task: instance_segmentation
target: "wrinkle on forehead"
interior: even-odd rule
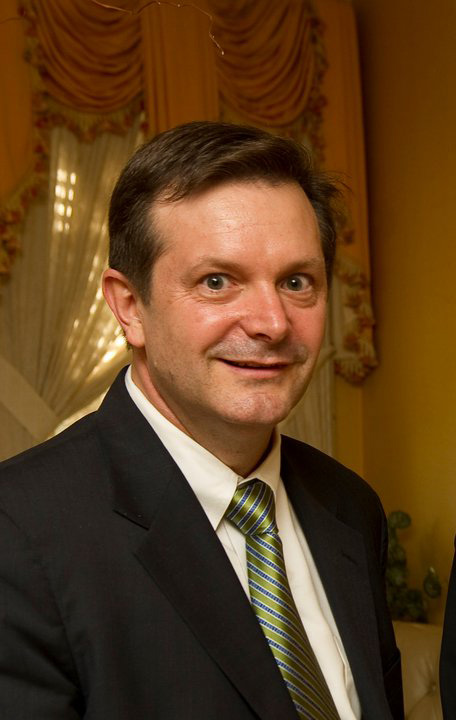
[[[154,226],[169,248],[180,229],[203,236],[210,235],[213,240],[228,237],[232,240],[233,233],[248,233],[248,230],[276,229],[274,240],[284,240],[291,232],[295,233],[299,227],[306,235],[320,239],[319,225],[313,207],[301,187],[295,183],[282,183],[276,186],[263,181],[251,182],[242,181],[223,184],[179,200],[170,202],[163,199],[155,203],[151,209],[154,219]],[[271,214],[271,207],[279,207],[286,202],[287,208],[287,222],[285,227],[279,211],[277,217]]]

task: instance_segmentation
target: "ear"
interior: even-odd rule
[[[103,293],[107,303],[124,331],[125,337],[128,343],[133,347],[140,348],[144,346],[144,337],[143,328],[141,320],[141,310],[142,304],[135,289],[125,275],[109,267],[104,273],[102,283]]]

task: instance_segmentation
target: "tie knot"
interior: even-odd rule
[[[271,488],[265,483],[259,480],[255,480],[237,488],[225,516],[246,535],[258,535],[266,533],[277,533],[277,528],[275,520],[275,508],[273,492]]]

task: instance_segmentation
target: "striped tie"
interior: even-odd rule
[[[297,611],[290,589],[286,573],[281,542],[275,520],[275,510],[273,493],[270,487],[261,481],[256,480],[238,487],[225,516],[246,536],[247,565],[251,603],[294,703],[301,720],[338,720],[338,714],[329,690]]]

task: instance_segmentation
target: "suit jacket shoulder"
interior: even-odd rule
[[[355,473],[321,452],[305,444],[283,436],[282,453],[282,476],[290,499],[312,553],[348,657],[365,717],[374,717],[371,706],[376,687],[383,682],[393,718],[403,718],[403,710],[400,660],[386,603],[384,577],[387,552],[387,523],[380,500],[370,486]],[[380,717],[388,717],[388,712],[377,695],[376,705]],[[375,686],[371,682],[374,677],[379,681]]]
[[[385,566],[388,540],[386,520],[380,499],[372,487],[354,472],[333,458],[315,448],[304,443],[282,435],[283,461],[283,474],[285,479],[292,476],[295,485],[298,477],[309,493],[319,504],[342,521],[362,534],[363,538],[368,541],[372,549],[378,557],[383,572]]]

